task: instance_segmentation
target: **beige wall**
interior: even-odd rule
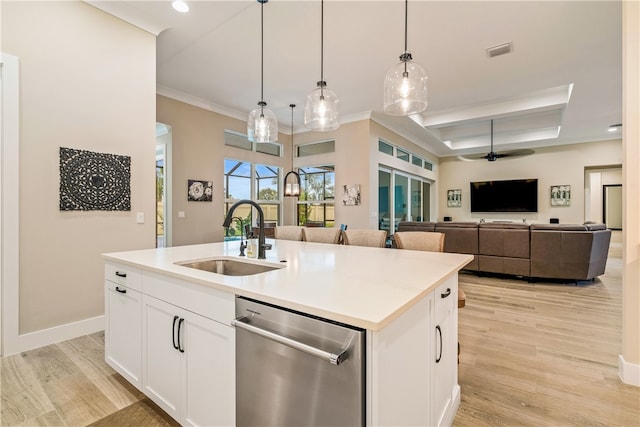
[[[23,334],[98,316],[104,313],[103,288],[104,269],[101,252],[154,247],[154,197],[155,49],[155,37],[101,12],[83,2],[14,2],[2,1],[2,52],[18,56],[20,64],[20,231],[19,333]],[[64,147],[131,156],[131,212],[64,212],[59,210],[59,147]],[[136,212],[144,212],[146,224],[136,224]]]
[[[317,166],[331,164],[335,166],[335,213],[336,225],[345,224],[351,229],[360,228],[369,228],[369,212],[372,201],[372,193],[377,194],[377,180],[372,182],[369,170],[369,120],[364,120],[341,125],[337,130],[326,132],[306,132],[294,135],[294,145],[300,145],[329,140],[335,140],[335,152],[329,154],[296,158],[294,162],[295,167],[310,166]],[[342,201],[344,192],[343,185],[359,184],[361,192],[361,205],[355,206],[344,206]]]
[[[536,149],[535,155],[509,159],[500,159],[495,162],[489,162],[484,160],[472,161],[462,161],[453,157],[442,159],[440,166],[440,181],[447,188],[440,188],[439,206],[440,220],[445,216],[451,216],[454,221],[476,221],[480,219],[493,220],[526,220],[533,223],[547,223],[551,217],[559,218],[561,223],[581,223],[590,218],[585,218],[585,168],[591,168],[622,164],[622,145],[620,140],[612,140],[575,145],[569,145]],[[491,180],[538,178],[538,213],[470,213],[469,182]],[[549,195],[551,185],[571,185],[571,205],[564,207],[550,206]],[[462,207],[457,208],[446,207],[446,189],[462,189]]]

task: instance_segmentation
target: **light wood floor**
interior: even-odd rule
[[[462,348],[459,369],[459,383],[461,387],[461,404],[454,422],[454,427],[506,426],[640,426],[640,388],[623,384],[617,376],[618,356],[621,352],[622,297],[621,292],[621,235],[614,231],[606,273],[594,282],[581,282],[577,284],[529,283],[519,280],[506,280],[467,274],[460,274],[460,286],[466,293],[466,306],[459,310],[459,338]]]
[[[619,233],[615,232],[606,273],[593,283],[587,282],[578,284],[530,283],[520,280],[461,274],[460,285],[467,295],[466,307],[459,311],[459,338],[462,348],[459,369],[459,381],[462,391],[462,401],[453,427],[504,426],[640,426],[640,388],[623,385],[617,375],[617,358],[621,351],[621,249]],[[85,426],[142,398],[141,394],[104,363],[104,335],[98,333],[0,359],[1,426]]]

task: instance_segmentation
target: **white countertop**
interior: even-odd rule
[[[473,259],[473,255],[376,248],[267,239],[274,247],[266,252],[266,260],[249,259],[239,256],[239,241],[103,254],[104,258],[235,294],[252,298],[367,329],[376,331],[381,329],[414,303]],[[223,256],[263,264],[272,264],[284,268],[249,276],[224,276],[178,265],[174,263]]]

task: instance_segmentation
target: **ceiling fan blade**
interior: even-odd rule
[[[482,160],[495,161],[502,158],[508,157],[512,158],[525,156],[530,155],[535,153],[534,150],[528,149],[520,149],[516,150],[512,150],[501,152],[494,152],[492,151],[486,154],[479,154],[461,155],[457,156],[458,159],[464,161],[469,161]]]
[[[535,153],[535,151],[531,149],[518,149],[516,150],[511,150],[498,153],[497,154],[498,158],[509,157],[519,157],[531,155]]]

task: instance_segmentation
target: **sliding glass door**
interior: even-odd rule
[[[430,221],[430,183],[418,177],[390,169],[380,168],[378,176],[378,203],[379,229],[386,230],[392,235],[397,230],[398,224],[403,221]]]

